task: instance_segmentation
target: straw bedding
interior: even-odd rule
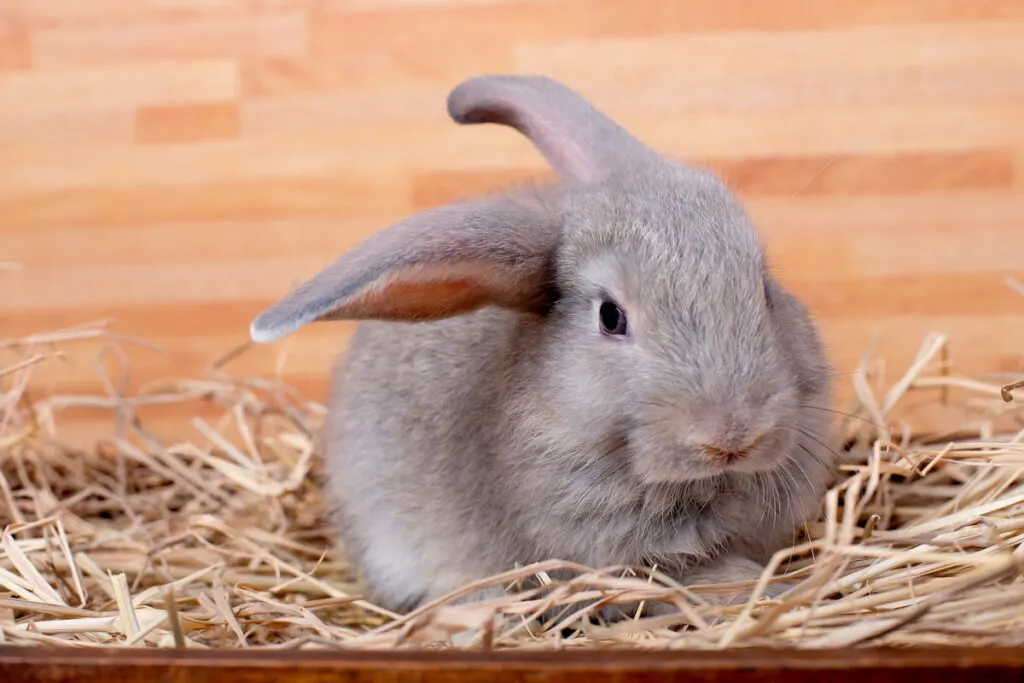
[[[857,400],[838,419],[845,463],[839,480],[824,499],[821,522],[808,526],[798,546],[778,556],[759,584],[781,577],[794,586],[780,598],[722,607],[707,598],[732,586],[681,587],[651,568],[586,568],[552,562],[523,567],[491,580],[510,589],[507,600],[457,607],[441,601],[409,615],[393,615],[362,599],[325,518],[317,434],[326,409],[277,381],[232,377],[223,366],[191,381],[166,381],[123,396],[99,363],[93,395],[46,395],[33,388],[33,372],[84,340],[106,339],[108,354],[131,342],[96,324],[0,344],[0,631],[3,642],[89,647],[118,646],[233,648],[357,647],[548,648],[625,646],[705,649],[762,645],[806,648],[863,645],[1007,644],[1024,642],[1024,545],[1024,410],[1010,378],[992,382],[955,376],[944,335],[926,336],[915,363],[897,373],[882,373],[880,361],[866,357],[859,371],[836,376],[851,383]],[[157,436],[138,415],[141,408],[158,404],[217,411],[217,419],[193,419],[191,443]],[[71,406],[89,406],[109,413],[111,437],[95,443],[68,443],[62,436],[62,411]],[[679,607],[673,615],[608,623],[590,619],[594,597],[606,602],[667,601]],[[915,432],[914,411],[940,404],[952,428],[948,435]],[[565,617],[544,628],[529,617],[558,605]],[[547,586],[541,594],[521,587],[527,576]],[[572,569],[566,581],[550,578],[555,568]]]

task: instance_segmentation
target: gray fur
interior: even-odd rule
[[[502,123],[542,110],[548,158],[566,160],[566,184],[486,198],[399,224],[366,242],[254,322],[254,336],[270,337],[315,319],[364,319],[336,367],[325,436],[329,493],[345,554],[359,568],[379,603],[402,611],[515,565],[555,558],[597,567],[656,563],[683,582],[702,583],[754,578],[771,554],[793,540],[796,529],[815,515],[835,464],[829,441],[830,369],[817,331],[803,306],[770,275],[759,236],[731,192],[712,174],[639,149],[639,143],[611,135],[605,119],[571,91],[546,78],[509,76],[472,79],[453,92],[457,112],[474,111],[474,92],[489,102],[501,91],[507,109],[524,111],[490,119]],[[427,298],[403,318],[384,284],[374,290],[373,279],[433,290],[438,281],[479,294],[460,307]],[[603,337],[598,330],[597,305],[603,290],[626,310],[632,336],[626,340]],[[765,435],[748,456],[727,467],[701,449],[740,450],[760,431]],[[603,140],[629,152],[618,171],[599,145]]]

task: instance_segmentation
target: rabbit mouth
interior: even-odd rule
[[[634,443],[632,464],[634,472],[643,482],[650,484],[679,483],[739,474],[754,474],[774,471],[785,463],[787,449],[791,448],[784,430],[775,429],[758,434],[747,442],[739,445],[730,444],[726,446],[712,443],[685,444],[665,443]]]

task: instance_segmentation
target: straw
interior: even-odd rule
[[[759,580],[741,585],[682,586],[653,567],[585,567],[552,559],[474,582],[409,614],[395,615],[367,598],[336,540],[324,498],[319,435],[326,409],[279,379],[281,362],[265,377],[234,377],[228,368],[251,347],[243,342],[211,361],[205,375],[132,388],[128,347],[155,348],[109,330],[110,320],[97,322],[0,342],[0,639],[5,643],[78,647],[243,648],[430,648],[561,649],[572,647],[720,649],[768,645],[789,648],[1022,643],[1024,633],[1024,379],[1009,376],[1004,383],[953,374],[948,335],[927,335],[913,361],[887,381],[882,360],[866,355],[856,372],[836,376],[849,381],[855,401],[843,414],[834,448],[845,457],[839,478],[823,498],[823,514],[792,547],[777,554]],[[35,373],[70,362],[79,347],[101,343],[94,391],[62,396],[36,386]],[[69,409],[100,411],[110,420],[108,437],[78,444],[63,435]],[[597,613],[601,605],[674,605],[669,614],[604,622]],[[913,424],[911,405],[942,404],[951,436],[930,434]],[[157,434],[144,415],[161,405],[186,416],[183,435]],[[743,588],[758,595],[778,580],[790,587],[780,597],[727,605],[714,596]],[[477,604],[459,604],[455,599],[483,586],[505,586],[508,595]],[[114,359],[121,367],[120,377],[108,376],[104,361]],[[547,612],[560,615],[548,624],[534,618]]]

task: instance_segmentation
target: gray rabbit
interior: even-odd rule
[[[346,556],[361,573],[379,605],[405,612],[482,578],[534,561],[559,559],[596,567],[654,564],[686,585],[755,579],[772,553],[792,542],[802,524],[816,514],[837,462],[829,441],[831,372],[818,332],[803,305],[771,276],[759,236],[734,196],[714,175],[655,153],[565,85],[545,77],[499,75],[470,78],[450,92],[447,111],[459,124],[500,123],[530,138],[561,178],[540,188],[518,189],[424,211],[372,236],[257,317],[250,330],[255,342],[270,342],[315,321],[363,320],[336,368],[325,437],[329,495]]]

